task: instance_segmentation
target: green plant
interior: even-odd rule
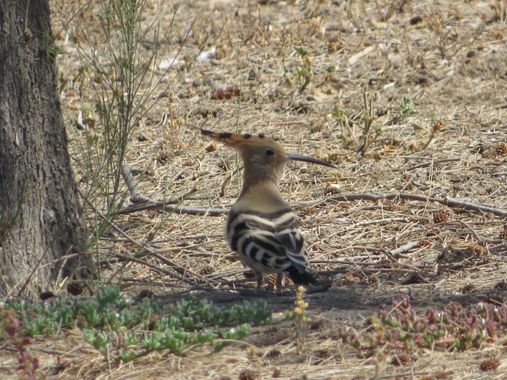
[[[348,147],[357,143],[357,138],[355,132],[355,123],[357,119],[357,115],[350,117],[348,113],[337,105],[334,105],[331,113],[336,122],[341,130],[340,138],[345,146]]]
[[[364,155],[371,145],[375,142],[382,132],[381,127],[374,125],[375,118],[374,114],[372,101],[365,89],[363,92],[363,109],[359,112],[352,115],[344,110],[335,105],[332,110],[332,114],[338,124],[341,128],[341,133],[340,137],[345,146],[356,146],[356,152],[361,155]],[[360,130],[361,135],[357,136]]]
[[[301,60],[301,63],[295,68],[294,74],[298,82],[300,82],[299,93],[303,93],[307,87],[311,82],[312,76],[312,72],[311,59],[309,55],[309,52],[302,47],[295,47],[294,50]]]
[[[326,66],[326,72],[328,73],[332,73],[336,72],[336,66],[333,64]]]
[[[161,61],[158,53],[160,45],[167,41],[172,29],[172,23],[166,27],[161,21],[162,10],[159,17],[148,21],[143,13],[145,8],[149,8],[148,0],[112,0],[100,3],[98,34],[93,34],[82,31],[83,38],[79,43],[80,52],[84,63],[76,76],[83,105],[77,118],[72,156],[81,178],[80,187],[82,195],[85,200],[85,211],[92,226],[90,246],[94,246],[108,229],[128,196],[128,190],[123,181],[123,169],[127,152],[134,132],[142,120],[162,97],[156,96],[155,91],[165,91],[170,86],[170,82],[162,84],[165,73],[171,69],[171,64],[161,73],[151,69]]]
[[[380,128],[372,128],[375,118],[373,114],[372,105],[372,100],[368,96],[368,94],[365,89],[363,92],[363,106],[362,119],[363,121],[362,134],[360,138],[361,143],[360,144],[356,151],[363,156],[366,152],[370,145],[377,139],[381,132]]]
[[[56,45],[55,42],[53,35],[47,32],[45,32],[40,34],[41,48],[44,53],[48,56],[54,59],[55,58],[60,54],[62,54],[63,50]]]
[[[415,113],[416,112],[416,108],[411,97],[409,96],[404,96],[402,99],[401,107],[400,108],[399,117],[402,118],[409,116]]]
[[[129,303],[115,287],[101,288],[93,299],[79,300],[68,297],[62,297],[51,303],[31,303],[24,301],[10,302],[5,305],[21,322],[23,334],[28,337],[56,334],[63,329],[82,329],[85,340],[106,355],[115,352],[119,360],[126,361],[131,360],[154,351],[169,351],[178,355],[196,346],[209,343],[216,349],[220,349],[228,343],[245,337],[250,330],[251,326],[270,323],[271,313],[266,303],[260,304],[245,303],[233,305],[229,307],[219,307],[208,301],[191,298],[179,301],[167,308],[147,298],[138,303]]]

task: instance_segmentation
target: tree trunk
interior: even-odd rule
[[[76,271],[78,264],[81,274],[90,273],[91,263],[84,254],[85,244],[85,232],[79,217],[75,185],[72,174],[59,98],[55,61],[55,50],[51,48],[51,37],[50,16],[48,0],[0,0],[0,295],[36,295],[41,291],[52,290],[56,279]]]

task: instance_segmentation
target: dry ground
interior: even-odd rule
[[[118,368],[112,367],[77,335],[38,343],[48,378],[108,378],[235,379],[272,378],[280,368],[280,378],[336,379],[365,378],[507,378],[506,348],[494,345],[462,353],[427,351],[403,367],[390,365],[390,357],[360,358],[353,349],[337,341],[335,332],[343,324],[353,325],[399,295],[411,294],[416,307],[441,306],[452,300],[470,304],[494,296],[502,301],[506,291],[497,286],[507,275],[507,124],[507,1],[246,1],[150,1],[145,11],[147,24],[160,16],[166,33],[177,4],[171,36],[158,47],[159,60],[153,63],[153,72],[162,77],[161,63],[176,60],[153,95],[160,100],[135,131],[126,161],[134,167],[139,191],[153,199],[171,199],[184,196],[182,208],[226,208],[232,204],[242,184],[236,155],[225,148],[211,145],[197,133],[200,126],[219,131],[261,132],[276,137],[290,150],[336,162],[338,170],[291,163],[281,184],[286,199],[297,208],[314,268],[333,282],[328,292],[308,295],[311,321],[324,321],[308,332],[304,354],[297,356],[291,324],[279,315],[274,326],[255,329],[247,341],[257,347],[255,352],[240,344],[214,354],[198,353],[185,357],[151,356]],[[225,214],[162,213],[151,209],[123,215],[116,224],[126,235],[115,233],[102,240],[99,256],[110,263],[102,269],[104,281],[120,284],[127,292],[148,289],[169,300],[191,292],[223,303],[258,297],[242,290],[254,287],[224,241]],[[68,22],[79,2],[53,1],[54,29],[60,33],[59,45],[66,50],[57,60],[64,82],[62,102],[74,159],[80,160],[78,142],[86,133],[74,126],[81,109],[92,109],[95,100],[93,73],[79,74],[84,64],[76,47],[86,47],[87,38],[98,31],[98,1],[92,2]],[[115,254],[130,255],[143,249],[131,239],[149,246],[171,262],[146,258],[152,266],[115,260]],[[393,195],[400,193],[421,195],[422,199],[341,199],[340,193]],[[295,295],[288,290],[283,296],[262,294],[278,313],[290,310]],[[490,205],[498,214],[435,201],[450,197],[473,205]],[[213,92],[225,86],[239,89],[242,96],[219,100],[212,99]],[[501,358],[497,371],[481,372],[478,364],[491,355]],[[185,270],[185,282],[156,269]],[[212,59],[196,61],[199,52],[217,49]],[[365,150],[358,149],[365,141],[363,133],[369,119],[372,123]],[[303,48],[308,54],[305,59],[294,48]],[[155,47],[147,37],[146,51]],[[62,364],[59,373],[55,365],[57,356]],[[199,284],[204,290],[191,290]]]

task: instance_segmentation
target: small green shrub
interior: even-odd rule
[[[209,301],[190,298],[179,301],[167,308],[167,312],[162,311],[162,305],[150,299],[146,298],[137,303],[129,303],[121,294],[118,288],[101,288],[94,298],[84,300],[67,297],[62,297],[48,303],[32,303],[25,301],[11,301],[4,306],[13,312],[20,322],[22,334],[26,336],[50,335],[57,334],[60,330],[78,328],[82,330],[86,341],[105,354],[116,352],[120,360],[127,361],[154,351],[168,351],[178,354],[195,346],[210,343],[214,349],[219,349],[229,342],[244,338],[248,333],[252,325],[271,323],[271,313],[266,303],[256,304],[246,302],[226,307],[220,307]]]

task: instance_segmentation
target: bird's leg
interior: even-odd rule
[[[283,272],[279,272],[277,273],[276,284],[276,289],[277,293],[281,293],[282,288],[283,284],[284,275]]]
[[[259,272],[255,272],[256,277],[257,281],[257,289],[261,289],[264,283],[264,278],[263,273]]]

